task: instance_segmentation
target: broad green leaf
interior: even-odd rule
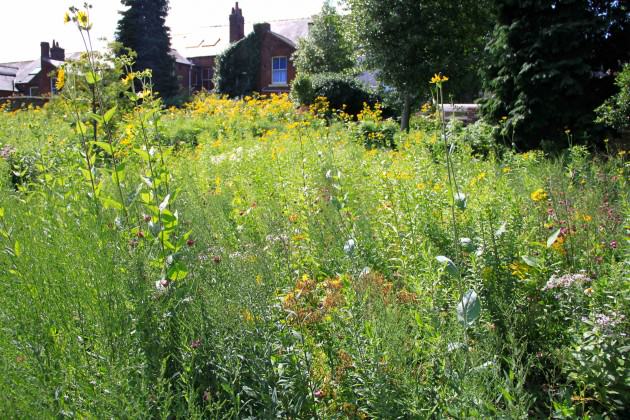
[[[117,109],[117,105],[114,106],[114,107],[109,110],[104,114],[103,119],[104,123],[108,123],[113,117],[114,116]]]
[[[124,208],[122,204],[119,202],[109,197],[100,197],[102,203],[105,208],[110,208],[118,210],[122,210]]]
[[[446,268],[446,270],[451,276],[456,277],[459,275],[459,271],[455,264],[454,264],[452,260],[444,256],[437,256],[436,259],[439,263],[443,264]]]
[[[149,161],[150,157],[148,152],[145,150],[135,148],[137,149],[133,149],[135,153],[136,153],[145,161]]]
[[[169,280],[175,281],[184,279],[187,276],[188,272],[187,268],[184,264],[180,262],[176,262],[173,266],[170,267],[167,273],[167,276]]]
[[[118,181],[122,182],[124,181],[126,177],[125,165],[124,163],[119,165],[112,171],[112,180],[115,184],[117,181],[118,177]]]
[[[87,127],[82,121],[78,121],[76,124],[75,129],[77,133],[78,134],[84,136],[87,132]]]
[[[89,118],[93,120],[99,124],[103,124],[103,119],[100,115],[95,113],[90,112],[86,114]]]
[[[98,141],[91,142],[91,143],[99,147],[108,153],[108,154],[113,155],[114,153],[114,151],[112,145],[106,142]]]
[[[528,266],[536,268],[539,268],[541,265],[540,259],[534,257],[526,256],[521,256],[522,259]]]
[[[557,229],[547,240],[547,246],[548,248],[552,246],[555,243],[559,236],[561,232],[561,229]]]
[[[159,206],[159,210],[162,211],[164,211],[167,207],[169,203],[170,198],[170,194],[167,194],[163,201],[162,202]]]
[[[472,288],[466,292],[457,306],[457,316],[458,320],[463,326],[467,328],[479,318],[481,311],[481,305],[477,294]]]
[[[103,79],[102,78],[99,74],[98,74],[92,71],[90,71],[86,73],[85,78],[87,83],[91,85],[93,85]]]

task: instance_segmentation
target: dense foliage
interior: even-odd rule
[[[147,69],[152,71],[154,88],[163,98],[168,99],[172,98],[178,94],[179,86],[175,73],[175,60],[170,54],[171,50],[170,43],[170,32],[164,23],[168,12],[168,0],[122,0],[122,4],[128,8],[120,13],[121,14],[116,33],[116,40],[128,49],[136,52],[137,56],[134,68],[135,72]]]
[[[626,64],[621,72],[618,73],[615,80],[615,83],[618,89],[618,93],[605,101],[596,111],[598,117],[597,122],[602,123],[618,130],[630,128],[630,64]]]
[[[312,75],[300,74],[292,84],[292,89],[291,93],[292,97],[298,104],[307,105],[313,104],[317,98],[322,97],[326,98],[331,108],[338,110],[343,110],[349,114],[356,115],[363,110],[365,104],[373,105],[377,102],[377,98],[375,94],[371,92],[369,88],[361,83],[354,76],[335,73],[324,73]]]
[[[298,73],[341,73],[354,67],[354,52],[342,18],[337,12],[335,7],[331,5],[330,0],[326,0],[320,13],[314,17],[307,37],[299,40],[293,59]]]
[[[215,91],[220,94],[226,94],[232,97],[240,97],[251,94],[257,87],[260,69],[260,54],[262,33],[259,26],[255,26],[255,30],[244,38],[232,44],[220,55],[216,59],[216,66],[214,80]]]
[[[621,62],[626,62],[630,57],[627,47],[630,37],[630,10],[625,2],[604,2],[584,0],[546,1],[495,0],[498,23],[488,47],[490,57],[486,77],[486,88],[491,94],[484,103],[483,112],[494,123],[503,120],[500,135],[511,139],[521,149],[535,148],[546,141],[556,150],[567,145],[567,139],[584,140],[593,134],[594,109],[613,93],[611,72],[619,70]],[[569,137],[565,133],[568,129],[573,134]]]
[[[125,57],[107,67],[90,51],[86,60],[57,75],[59,97],[42,109],[0,110],[0,368],[0,410],[8,418],[527,418],[622,418],[630,409],[630,285],[627,281],[630,203],[628,154],[610,146],[604,154],[593,154],[580,145],[552,157],[540,151],[517,152],[491,141],[491,126],[482,121],[466,127],[445,118],[442,104],[449,85],[445,77],[433,77],[432,93],[438,102],[412,121],[410,133],[396,131],[377,105],[365,104],[354,120],[344,111],[332,111],[325,97],[299,109],[285,96],[247,96],[238,100],[202,93],[183,109],[165,108],[153,92],[149,72],[133,72],[133,58]],[[84,10],[70,9],[82,36],[91,29]]]
[[[401,127],[408,128],[410,109],[413,99],[427,99],[429,95],[428,81],[434,73],[442,71],[451,76],[454,80],[468,78],[468,88],[474,90],[474,83],[470,83],[470,75],[475,73],[479,60],[478,56],[483,44],[484,37],[490,26],[486,1],[471,1],[445,2],[434,0],[423,1],[413,0],[348,0],[354,31],[356,44],[363,54],[367,66],[378,71],[378,77],[388,86],[396,89],[404,103]]]

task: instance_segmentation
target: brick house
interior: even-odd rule
[[[229,16],[229,25],[209,26],[189,33],[173,35],[171,42],[173,47],[170,54],[175,60],[175,70],[182,92],[192,93],[203,90],[212,90],[216,58],[231,45],[237,43],[245,37],[245,19],[237,1]],[[260,66],[256,90],[262,93],[276,93],[287,92],[296,72],[290,57],[295,52],[297,40],[308,35],[310,19],[290,19],[255,25],[257,31],[261,31]],[[55,78],[48,76],[67,60],[65,52],[54,39],[51,46],[48,42],[40,42],[40,56],[37,60],[6,63],[0,63],[0,97],[17,96],[46,96],[55,94]],[[72,58],[79,57],[78,53],[72,54]]]
[[[5,63],[0,63],[0,97],[14,96],[18,95],[35,96],[49,95],[55,93],[55,78],[49,76],[49,74],[57,69],[65,60],[65,50],[58,45],[60,44],[53,40],[52,48],[48,42],[41,42],[40,47],[40,57],[36,60]]]
[[[238,42],[245,37],[245,19],[237,1],[229,16],[229,25],[209,26],[190,33],[176,34],[172,37],[172,45],[180,57],[185,57],[191,63],[188,68],[181,62],[177,72],[181,87],[192,93],[203,89],[211,91],[214,87],[212,82],[217,57],[231,45]],[[257,30],[261,32],[260,65],[258,81],[256,90],[262,93],[275,93],[288,92],[290,83],[295,78],[295,69],[290,57],[295,52],[297,41],[308,35],[310,19],[292,19],[275,21],[256,25]],[[191,77],[186,78],[186,70]]]

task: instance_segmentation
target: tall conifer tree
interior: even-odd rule
[[[121,16],[117,26],[116,38],[122,45],[135,51],[137,55],[135,70],[142,70],[148,68],[152,70],[154,87],[163,99],[171,98],[177,94],[179,88],[175,72],[175,60],[170,54],[170,31],[165,22],[169,7],[168,0],[121,0],[123,5],[129,8],[124,11],[120,12]]]

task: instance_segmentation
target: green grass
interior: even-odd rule
[[[0,160],[0,280],[3,290],[0,296],[0,407],[8,418],[53,417],[376,418],[579,416],[620,416],[628,407],[628,217],[628,164],[624,154],[594,155],[579,147],[553,158],[536,151],[518,155],[493,144],[485,127],[455,128],[448,138],[456,144],[452,158],[460,191],[467,195],[467,208],[456,211],[458,236],[472,239],[472,246],[462,253],[453,235],[445,153],[433,124],[420,124],[408,134],[396,134],[397,149],[367,149],[358,125],[297,112],[286,99],[231,101],[209,96],[197,98],[188,109],[164,111],[157,130],[144,137],[139,122],[148,105],[131,112],[118,112],[113,126],[116,162],[124,164],[121,200],[112,171],[112,155],[93,146],[96,179],[103,182],[95,201],[89,184],[80,140],[65,109],[57,102],[41,111],[0,112],[0,149],[13,150]],[[474,288],[481,302],[481,317],[465,329],[458,321],[456,308],[464,292]],[[550,277],[582,273],[593,281],[543,291]],[[158,224],[178,211],[166,248],[145,220]],[[140,150],[147,141],[157,149],[150,159],[159,175],[151,178]],[[459,273],[451,275],[435,257],[449,256]],[[157,286],[176,264],[183,277]],[[168,191],[170,199],[161,213],[152,200],[163,202]],[[548,247],[547,240],[560,228],[560,237]],[[540,201],[531,193],[543,189]]]

